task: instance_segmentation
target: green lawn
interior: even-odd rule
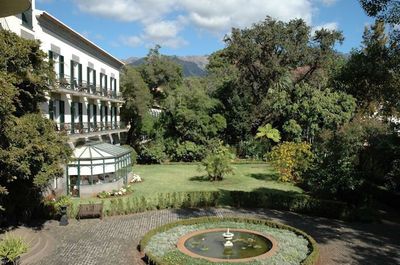
[[[151,195],[155,193],[164,192],[189,191],[215,191],[220,189],[229,190],[234,190],[249,191],[260,188],[266,188],[287,191],[303,192],[300,188],[288,183],[281,183],[276,180],[277,176],[271,167],[266,164],[257,163],[259,164],[234,164],[234,170],[235,174],[227,176],[224,180],[217,182],[211,182],[205,179],[206,173],[204,170],[199,170],[198,164],[182,164],[160,165],[134,165],[133,172],[140,175],[145,180],[141,183],[133,184],[135,188],[134,194],[138,196],[147,195]]]
[[[135,165],[133,168],[133,173],[138,174],[144,181],[140,183],[133,183],[134,187],[134,192],[124,198],[132,196],[141,197],[153,197],[159,193],[194,191],[211,191],[226,190],[249,191],[265,188],[271,190],[275,190],[288,191],[302,193],[302,189],[289,183],[282,183],[277,181],[277,176],[273,169],[265,163],[243,164],[233,164],[235,174],[227,176],[221,181],[215,182],[211,182],[206,179],[206,172],[203,170],[199,170],[199,165],[195,163],[183,163],[181,164],[147,165]],[[74,199],[74,204],[78,204],[81,202],[91,202],[101,200],[93,196],[92,198]],[[105,206],[109,204],[110,199],[103,199]]]

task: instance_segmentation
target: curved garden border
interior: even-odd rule
[[[184,244],[188,239],[199,234],[210,232],[219,232],[217,231],[225,232],[225,229],[219,228],[211,229],[200,230],[187,234],[180,238],[177,244],[177,248],[183,253],[189,256],[196,258],[202,258],[208,260],[212,262],[227,262],[231,263],[246,262],[252,261],[258,259],[262,259],[270,257],[278,250],[278,244],[275,238],[269,235],[265,235],[259,232],[250,230],[242,229],[232,229],[229,231],[244,232],[253,234],[258,235],[267,239],[272,243],[272,248],[265,253],[254,257],[237,259],[228,259],[230,260],[216,258],[212,258],[199,255],[194,253],[185,247]]]
[[[303,265],[317,265],[319,260],[319,251],[318,246],[315,240],[310,236],[304,232],[294,227],[275,222],[269,220],[249,218],[229,217],[219,218],[221,217],[201,217],[199,218],[194,218],[183,220],[178,221],[166,224],[156,228],[146,233],[140,242],[139,247],[140,251],[144,251],[145,248],[153,236],[159,233],[164,232],[178,226],[185,225],[189,225],[205,223],[213,222],[228,221],[247,223],[252,224],[265,225],[273,228],[284,229],[294,232],[295,234],[303,236],[308,242],[308,246],[309,250],[308,256],[300,263]],[[150,253],[144,253],[146,259],[148,264],[161,265],[165,265],[159,258],[155,256]]]

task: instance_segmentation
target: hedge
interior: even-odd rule
[[[146,233],[140,242],[139,246],[139,250],[143,251],[152,237],[157,234],[164,232],[174,227],[184,225],[189,225],[205,223],[210,223],[224,221],[228,221],[265,225],[274,228],[285,229],[293,232],[304,237],[309,243],[309,253],[306,259],[302,261],[301,265],[315,265],[318,263],[319,255],[319,249],[317,244],[315,240],[310,236],[301,230],[294,227],[275,222],[269,220],[261,219],[246,218],[234,217],[201,217],[199,218],[194,218],[182,220],[166,224],[149,231],[150,232]],[[163,265],[162,261],[158,260],[158,258],[154,256],[149,253],[145,253],[145,257],[148,264]]]
[[[270,190],[263,190],[250,192],[238,191],[221,190],[219,191],[201,191],[161,193],[152,196],[144,197],[145,196],[138,197],[134,195],[116,198],[102,200],[104,205],[103,212],[103,216],[111,216],[163,209],[194,208],[228,206],[238,208],[266,208],[296,212],[325,217],[348,220],[351,217],[349,208],[346,203],[341,202],[315,199],[308,195],[282,191]],[[78,199],[69,210],[70,217],[76,217],[78,209]]]

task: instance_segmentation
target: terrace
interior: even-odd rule
[[[118,121],[116,122],[93,122],[63,123],[56,123],[57,131],[65,132],[71,136],[69,137],[79,137],[82,135],[86,135],[89,137],[92,135],[97,135],[106,134],[114,132],[124,132],[129,129],[126,123]]]
[[[65,76],[56,80],[55,87],[56,91],[62,93],[75,95],[80,96],[85,96],[89,98],[105,100],[118,103],[123,103],[122,94],[113,90],[108,89],[84,80],[80,81],[67,75],[63,75]]]

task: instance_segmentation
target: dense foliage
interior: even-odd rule
[[[280,175],[279,179],[284,182],[288,182],[301,183],[303,179],[303,174],[308,170],[311,165],[313,161],[314,156],[311,150],[311,145],[304,142],[300,143],[290,142],[283,142],[273,148],[271,152],[268,155],[268,160],[272,162],[279,171]]]
[[[233,173],[233,169],[231,163],[231,162],[234,157],[227,147],[224,146],[220,143],[215,144],[217,145],[211,147],[211,151],[207,155],[202,161],[201,163],[207,173],[210,180],[215,181],[221,180],[227,175]]]
[[[400,50],[398,28],[398,2],[390,0],[380,1],[360,0],[361,6],[371,16],[377,19],[373,25],[366,27],[360,47],[353,49],[349,57],[341,55],[334,48],[344,40],[341,31],[321,29],[314,32],[302,19],[281,22],[269,17],[244,29],[234,29],[224,38],[225,48],[210,54],[206,77],[183,79],[181,69],[165,56],[159,53],[159,45],[150,50],[144,65],[138,68],[136,73],[127,73],[133,76],[145,96],[143,102],[135,102],[135,94],[126,95],[128,102],[133,102],[132,106],[125,105],[130,118],[142,105],[142,117],[129,120],[131,124],[130,142],[138,151],[138,161],[144,163],[159,163],[167,160],[191,162],[210,159],[207,152],[216,140],[221,140],[240,158],[263,159],[265,153],[273,161],[281,175],[281,180],[303,185],[314,195],[352,201],[366,201],[365,190],[384,187],[391,192],[399,191],[399,142],[397,134],[400,92]],[[157,115],[146,115],[153,106],[159,111]],[[280,140],[286,141],[279,145]]]
[[[45,99],[45,92],[49,90],[54,76],[51,65],[45,60],[46,54],[40,50],[40,44],[36,41],[22,39],[15,34],[1,30],[0,35],[0,97],[1,101],[0,114],[0,206],[5,208],[4,214],[9,217],[29,219],[33,214],[38,212],[41,201],[42,193],[48,186],[50,180],[63,176],[63,169],[61,165],[67,161],[71,153],[70,148],[66,145],[67,139],[65,135],[56,133],[54,123],[40,114],[40,105]]]

